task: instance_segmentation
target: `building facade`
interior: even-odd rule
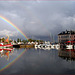
[[[75,41],[75,31],[70,30],[72,31],[66,31],[68,30],[64,31],[58,34],[58,42],[60,43],[64,43],[68,41]]]

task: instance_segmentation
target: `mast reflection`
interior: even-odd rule
[[[9,60],[9,55],[12,55],[13,51],[14,51],[13,48],[3,48],[5,49],[0,49],[0,57],[5,57],[6,60]]]

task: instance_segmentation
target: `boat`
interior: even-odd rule
[[[68,41],[64,44],[66,44],[66,49],[74,49],[75,43],[75,41]]]
[[[12,48],[5,48],[1,49],[0,47],[0,52],[4,50],[7,51],[12,51],[14,49]]]
[[[12,48],[5,48],[2,50],[11,51],[14,49]]]
[[[4,52],[3,51],[3,49],[0,49],[0,53]]]
[[[5,44],[5,45],[2,43],[0,43],[0,48],[5,48],[14,46],[10,43],[11,44]]]
[[[7,39],[3,42],[0,43],[0,48],[5,48],[14,46],[10,43],[9,42],[9,36],[5,35],[7,36]],[[6,43],[7,43],[7,44],[6,45]]]

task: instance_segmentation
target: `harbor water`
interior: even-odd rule
[[[66,55],[66,52],[62,52],[59,50],[54,49],[48,50],[37,49],[37,50],[33,48],[30,49],[14,49],[13,51],[9,52],[9,55],[5,54],[7,55],[3,54],[5,55],[3,56],[0,55],[0,74],[75,74],[75,64],[74,58],[73,56],[73,60],[68,57],[64,55],[61,55],[65,53]]]

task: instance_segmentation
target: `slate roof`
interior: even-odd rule
[[[70,31],[65,30],[67,31],[63,31],[57,35],[61,35],[70,34],[74,35],[72,34],[75,34],[75,31],[70,30]]]

